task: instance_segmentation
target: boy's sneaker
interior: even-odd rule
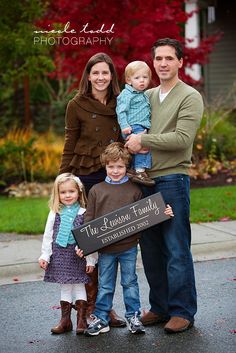
[[[138,317],[138,313],[136,312],[134,316],[130,318],[127,319],[128,325],[127,325],[129,330],[131,333],[136,334],[143,334],[145,333],[145,329],[143,325],[140,321]]]
[[[88,336],[95,336],[100,334],[101,333],[105,333],[111,330],[108,324],[106,324],[100,319],[95,316],[94,316],[92,321],[89,325],[88,327],[84,332],[85,335]]]

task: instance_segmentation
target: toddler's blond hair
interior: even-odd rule
[[[152,75],[150,67],[145,63],[147,62],[141,61],[133,61],[128,64],[125,69],[125,79],[127,82],[127,78],[128,79],[135,74],[138,70],[142,69],[146,69],[147,72],[150,80],[151,80],[151,75]]]

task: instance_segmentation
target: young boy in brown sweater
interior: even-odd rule
[[[123,288],[123,294],[126,312],[125,315],[127,322],[128,329],[135,334],[145,333],[145,329],[139,319],[141,313],[140,308],[139,288],[137,278],[136,269],[137,249],[139,234],[136,234],[99,250],[98,269],[99,267],[99,287],[95,309],[93,313],[93,319],[88,328],[84,332],[86,336],[95,336],[109,331],[109,313],[112,307],[113,298],[115,290],[118,265],[120,263],[121,284]],[[116,142],[109,145],[101,156],[102,165],[106,168],[107,175],[105,181],[95,185],[91,189],[89,193],[85,221],[88,222],[129,204],[136,202],[142,198],[142,193],[138,186],[130,181],[126,174],[126,170],[131,160],[131,156],[122,143]],[[165,213],[172,215],[172,208],[167,206]],[[79,249],[78,255],[83,255]]]

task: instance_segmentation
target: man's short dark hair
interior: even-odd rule
[[[183,48],[181,42],[175,39],[169,38],[162,38],[164,39],[160,39],[155,42],[152,48],[152,54],[153,60],[155,57],[155,51],[157,47],[161,46],[165,46],[167,45],[173,47],[175,50],[176,55],[179,61],[182,57],[183,59]]]

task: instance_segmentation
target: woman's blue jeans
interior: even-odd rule
[[[162,314],[169,317],[176,316],[184,318],[193,321],[197,308],[197,302],[194,271],[192,257],[190,249],[191,243],[191,231],[189,219],[190,209],[190,202],[189,195],[190,183],[189,176],[182,174],[173,174],[155,178],[155,185],[152,187],[143,187],[144,196],[148,196],[157,192],[161,192],[165,203],[171,205],[174,213],[174,217],[155,226],[144,231],[140,241],[141,251],[145,272],[150,288],[149,299],[152,312]]]
[[[136,269],[137,249],[137,245],[128,250],[117,253],[100,253],[98,261],[99,279],[99,285],[94,314],[107,324],[109,321],[109,313],[112,308],[114,294],[115,290],[118,266],[120,263],[121,286],[123,287],[123,295],[126,312],[125,314],[125,318],[132,317],[137,311],[140,315],[140,307],[139,288],[137,278]]]

